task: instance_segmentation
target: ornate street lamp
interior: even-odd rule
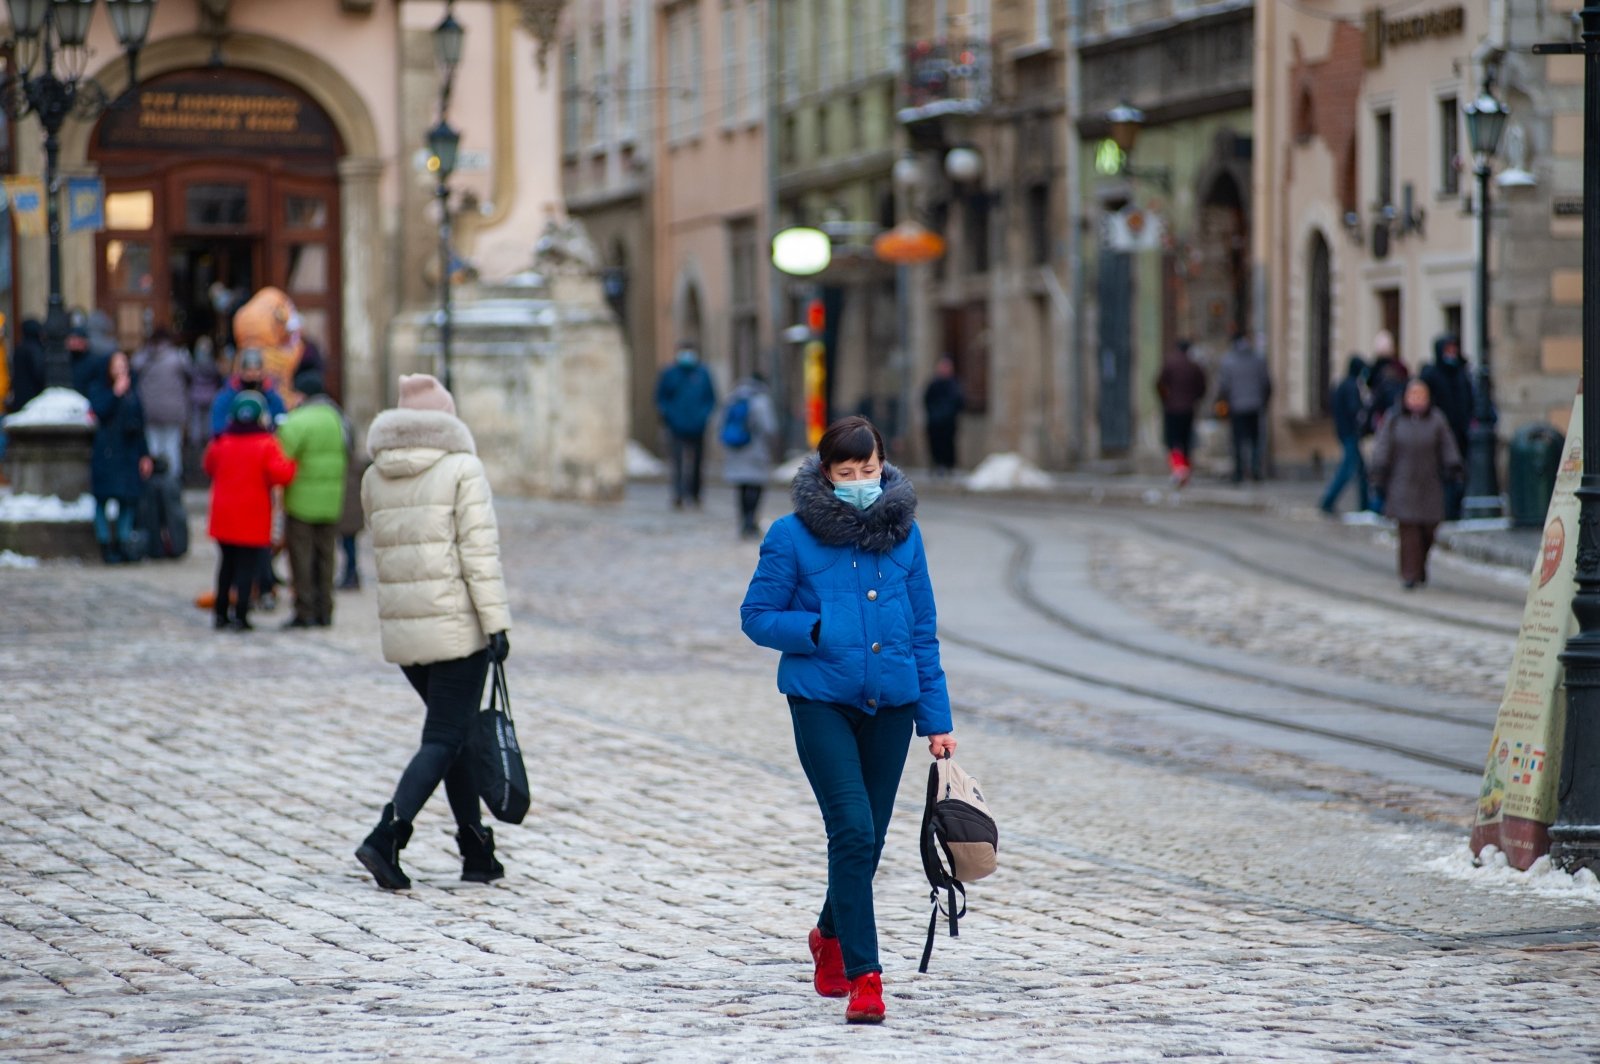
[[[1496,452],[1496,416],[1492,399],[1489,258],[1491,164],[1510,113],[1492,94],[1493,79],[1486,76],[1479,98],[1463,108],[1479,188],[1478,215],[1477,318],[1479,353],[1473,419],[1468,438],[1468,480],[1462,514],[1468,517],[1498,517],[1503,513],[1497,479]]]
[[[1171,170],[1165,167],[1136,168],[1128,161],[1138,137],[1145,123],[1146,117],[1143,111],[1126,101],[1109,110],[1104,116],[1109,128],[1109,137],[1121,153],[1119,171],[1132,179],[1146,181],[1159,187],[1167,194],[1171,195]]]
[[[96,82],[82,80],[87,60],[85,44],[97,0],[7,0],[12,38],[8,41],[16,66],[6,77],[0,92],[6,111],[19,118],[31,114],[37,117],[44,132],[46,209],[49,247],[49,290],[45,327],[46,384],[67,387],[71,382],[71,368],[65,345],[68,323],[62,294],[61,229],[59,206],[59,133],[69,115],[88,121],[102,113],[110,103]],[[106,0],[117,39],[129,59],[130,88],[135,85],[137,54],[146,41],[155,0]]]
[[[461,135],[449,125],[446,118],[453,86],[453,80],[462,55],[465,31],[454,18],[453,3],[447,6],[445,16],[432,32],[432,42],[440,79],[439,120],[428,132],[429,167],[436,176],[435,193],[439,214],[440,299],[439,328],[441,374],[446,390],[453,390],[452,359],[453,309],[452,302],[452,222],[449,204],[449,180],[456,167]]]
[[[1576,560],[1576,591],[1572,607],[1578,626],[1560,659],[1566,671],[1566,728],[1559,788],[1559,812],[1550,830],[1552,861],[1562,869],[1600,868],[1600,400],[1600,321],[1600,3],[1590,2],[1580,10],[1581,43],[1534,46],[1537,54],[1582,54],[1584,58],[1584,197],[1582,323],[1583,452]]]

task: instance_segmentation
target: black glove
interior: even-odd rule
[[[488,636],[488,650],[491,660],[496,663],[503,663],[509,655],[509,640],[506,631],[493,633]]]

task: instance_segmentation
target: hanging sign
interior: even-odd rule
[[[1548,827],[1558,815],[1557,789],[1565,725],[1566,693],[1564,669],[1558,659],[1575,627],[1573,612],[1579,505],[1576,493],[1582,474],[1582,393],[1574,399],[1569,430],[1545,524],[1541,550],[1533,566],[1522,622],[1490,746],[1470,844],[1474,855],[1490,844],[1499,848],[1513,867],[1525,870],[1549,849]]]
[[[67,232],[85,231],[98,232],[104,229],[104,182],[98,177],[83,176],[67,178]]]
[[[38,237],[46,234],[45,193],[43,183],[39,178],[30,176],[14,176],[4,178],[4,187],[19,235],[27,237]]]

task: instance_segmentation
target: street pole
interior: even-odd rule
[[[439,228],[439,248],[441,268],[440,317],[439,333],[443,383],[446,390],[453,392],[452,357],[452,328],[453,324],[451,250],[452,226],[448,202],[449,192],[446,173],[441,169],[436,188],[436,196],[440,213]]]
[[[1583,445],[1576,561],[1576,590],[1572,608],[1579,626],[1560,658],[1566,672],[1567,701],[1558,815],[1550,830],[1552,861],[1567,871],[1600,866],[1600,186],[1600,25],[1600,2],[1590,2],[1580,10],[1581,44],[1536,47],[1537,52],[1581,52],[1584,56],[1584,215],[1582,261],[1582,386],[1586,396],[1582,417]]]
[[[1496,416],[1492,399],[1489,256],[1491,171],[1488,158],[1483,156],[1475,168],[1479,186],[1477,290],[1477,324],[1479,351],[1473,420],[1469,430],[1468,483],[1463,506],[1463,515],[1470,518],[1500,517],[1503,512],[1497,480],[1496,457]]]

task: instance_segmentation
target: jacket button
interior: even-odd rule
[[[870,648],[873,653],[879,653],[881,649],[881,644],[875,641]]]
[[[877,705],[877,700],[873,698],[869,698],[866,703],[869,708],[875,708]]]
[[[869,601],[875,601],[878,596],[877,591],[874,589],[868,591],[866,596]]]

